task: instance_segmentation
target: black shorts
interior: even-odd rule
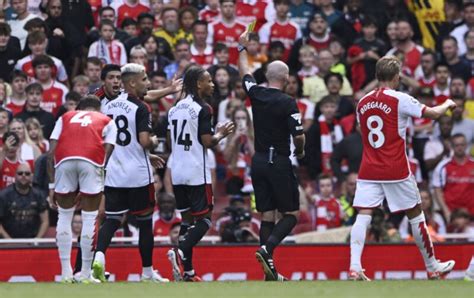
[[[203,184],[201,185],[192,186],[190,185],[173,185],[173,188],[176,200],[177,208],[178,211],[183,212],[190,210],[191,214],[194,216],[202,215],[210,211],[212,211],[214,198],[211,184]]]
[[[257,211],[262,212],[277,210],[280,212],[290,212],[299,210],[299,194],[298,185],[289,157],[276,155],[273,159],[273,164],[268,164],[268,155],[261,153],[255,153],[252,160],[251,176],[256,200],[256,207]]]
[[[134,188],[119,188],[106,186],[104,187],[105,201],[105,210],[107,215],[123,214],[129,211],[132,214],[139,214],[149,210],[153,211],[155,204],[155,193],[154,184],[150,184],[146,186]]]

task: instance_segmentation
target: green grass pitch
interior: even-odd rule
[[[218,282],[188,283],[152,284],[134,283],[116,283],[93,285],[72,284],[68,285],[49,283],[22,283],[14,284],[0,283],[0,297],[11,298],[61,298],[78,297],[97,298],[101,297],[122,298],[139,298],[148,297],[159,298],[163,297],[210,298],[217,297],[221,298],[234,297],[275,297],[296,298],[309,297],[313,298],[328,297],[374,297],[389,298],[393,297],[442,298],[474,297],[474,282],[456,281],[379,281],[369,282],[333,281],[294,281],[285,283],[271,282]]]

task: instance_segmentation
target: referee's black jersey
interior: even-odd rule
[[[290,135],[294,136],[303,134],[303,129],[300,114],[295,100],[280,90],[275,88],[270,88],[258,86],[253,76],[248,74],[243,77],[243,88],[247,93],[251,101],[255,136],[255,152],[266,153],[272,145],[278,155],[290,156]]]

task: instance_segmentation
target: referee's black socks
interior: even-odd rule
[[[185,236],[183,241],[180,241],[179,245],[179,249],[183,252],[184,256],[183,264],[185,271],[189,271],[193,269],[192,264],[192,252],[193,248],[203,237],[207,232],[211,226],[211,220],[208,218],[202,218],[197,220],[193,226],[189,227],[187,231],[187,235]]]
[[[272,233],[276,223],[267,221],[262,221],[260,227],[259,235],[260,241],[260,246],[265,245],[268,239]]]
[[[297,223],[297,219],[296,216],[290,214],[286,214],[278,222],[273,229],[273,230],[266,243],[265,244],[267,252],[272,256],[274,250],[286,236],[290,233]]]

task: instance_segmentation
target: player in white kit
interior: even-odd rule
[[[213,203],[213,195],[210,168],[206,166],[208,162],[207,149],[216,145],[224,138],[233,131],[234,125],[231,121],[218,126],[215,134],[212,127],[212,108],[204,101],[212,96],[214,87],[210,74],[202,68],[197,66],[192,66],[184,73],[184,89],[185,97],[179,101],[168,113],[168,128],[172,151],[170,159],[171,179],[178,209],[182,215],[182,219],[178,248],[168,251],[168,257],[171,262],[175,281],[186,281],[195,282],[201,279],[195,274],[192,263],[192,256],[193,248],[207,232],[211,225],[211,218]]]
[[[376,77],[379,82],[379,87],[366,95],[359,101],[356,111],[363,141],[363,154],[353,206],[359,210],[356,220],[351,231],[351,261],[349,278],[355,280],[369,280],[363,271],[361,263],[361,256],[364,245],[367,228],[371,221],[372,209],[378,207],[386,199],[391,212],[405,212],[411,225],[413,235],[417,245],[423,257],[429,279],[440,279],[450,272],[454,266],[455,261],[439,262],[435,258],[433,246],[426,227],[425,218],[420,206],[421,200],[414,176],[410,169],[405,147],[405,141],[406,131],[409,119],[413,117],[436,119],[457,105],[449,99],[441,105],[430,108],[418,102],[415,98],[395,90],[399,86],[400,61],[394,57],[383,57],[376,63]]]
[[[93,268],[94,277],[105,282],[105,253],[115,232],[120,226],[123,216],[129,212],[136,217],[139,233],[139,248],[143,269],[141,277],[141,281],[167,282],[169,279],[162,278],[152,265],[152,258],[154,243],[152,227],[152,213],[154,209],[155,199],[154,180],[152,168],[152,161],[156,165],[162,167],[165,162],[160,158],[149,155],[149,151],[157,144],[151,136],[152,129],[150,109],[142,100],[151,85],[143,66],[134,63],[124,65],[121,69],[121,77],[125,91],[107,103],[102,108],[102,112],[115,120],[117,127],[117,139],[115,149],[111,156],[106,169],[105,190],[105,207],[106,219],[100,229],[96,253]]]

